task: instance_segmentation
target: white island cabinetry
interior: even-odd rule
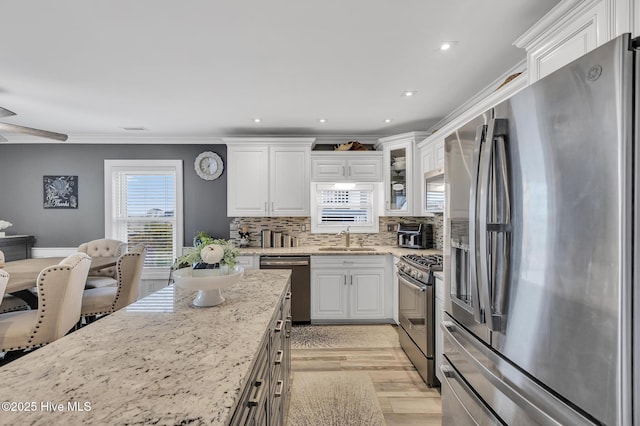
[[[390,256],[372,255],[359,255],[355,256],[312,256],[311,265],[311,323],[330,322],[343,322],[347,323],[368,322],[390,322],[392,317],[392,288],[390,280],[390,268],[387,264]]]

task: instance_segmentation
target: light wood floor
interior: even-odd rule
[[[358,371],[368,373],[374,385],[379,403],[384,415],[387,425],[402,425],[441,426],[441,410],[440,395],[438,389],[427,387],[401,348],[336,348],[326,349],[292,349],[292,372],[299,371]]]

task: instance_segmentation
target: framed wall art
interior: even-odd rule
[[[45,209],[78,209],[78,176],[69,176],[63,175],[61,176],[43,176],[43,200]]]

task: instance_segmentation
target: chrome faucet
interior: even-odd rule
[[[350,235],[349,230],[350,226],[346,226],[348,227],[346,229],[339,232],[338,235],[345,235],[345,247],[349,247],[350,245]]]

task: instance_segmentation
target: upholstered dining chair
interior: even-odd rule
[[[44,268],[37,277],[38,309],[0,314],[0,352],[8,352],[39,347],[54,341],[68,333],[77,323],[80,317],[82,294],[92,259],[86,254],[82,253],[76,253],[62,260],[59,264]]]
[[[104,239],[93,240],[82,244],[78,247],[78,252],[82,252],[87,254],[92,257],[118,257],[125,253],[127,244],[119,240],[109,239]],[[85,284],[85,288],[96,288],[108,286],[117,286],[116,271],[115,267],[109,267],[98,271],[92,272],[87,279],[87,283]]]
[[[0,301],[0,314],[10,312],[30,309],[29,305],[24,301],[20,298],[9,294],[4,294],[5,288],[0,293],[0,295],[3,295]],[[5,264],[5,258],[4,254],[0,249],[0,268],[3,268]]]
[[[131,248],[129,252],[124,254],[119,257],[116,265],[117,287],[104,287],[85,289],[83,293],[81,315],[87,325],[98,317],[109,314],[126,306],[137,300],[139,287],[144,261],[146,254],[146,248],[140,244]]]
[[[9,273],[2,269],[0,269],[0,295],[4,295],[8,281],[9,281]]]

